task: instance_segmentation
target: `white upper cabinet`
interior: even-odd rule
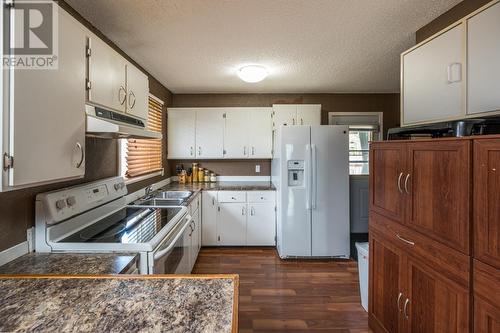
[[[250,119],[247,127],[249,140],[248,156],[250,158],[259,158],[268,159],[272,158],[272,120],[271,116],[272,112],[272,108],[252,108],[249,112]]]
[[[86,45],[86,30],[73,18],[63,10],[59,9],[59,30],[58,70],[15,70],[11,79],[10,89],[11,97],[9,140],[7,154],[13,156],[13,168],[8,170],[8,186],[20,186],[83,177],[85,170],[85,95],[86,61],[85,53]]]
[[[246,108],[228,108],[225,113],[224,140],[224,158],[248,158],[250,150],[249,145],[249,130],[250,114],[253,113]]]
[[[168,146],[168,158],[172,159],[195,158],[195,133],[196,113],[196,109],[188,108],[168,108],[167,115],[168,118],[167,123],[168,128],[167,130],[168,138],[167,142]]]
[[[88,90],[88,101],[93,104],[109,108],[119,112],[125,112],[126,108],[127,93],[126,82],[126,60],[102,40],[95,36],[89,37],[89,47],[90,51],[89,61],[88,78],[90,82],[90,88]]]
[[[303,104],[301,105],[297,105],[297,116],[296,121],[297,125],[321,125],[321,104]]]
[[[462,118],[466,115],[463,103],[464,73],[464,25],[460,23],[454,27],[411,50],[402,54],[402,69],[403,73],[402,88],[402,125],[408,125],[441,121]]]
[[[129,63],[126,67],[127,89],[127,103],[126,112],[131,115],[142,119],[147,120],[148,114],[148,105],[149,85],[148,76],[141,71],[133,65]]]
[[[204,108],[203,111],[198,111],[196,114],[196,140],[195,138],[196,146],[196,157],[200,159],[214,159],[223,158],[224,142],[223,143],[224,133],[224,108]]]
[[[500,111],[500,92],[499,88],[500,68],[500,2],[478,13],[467,20],[467,45],[468,49],[467,78],[468,82],[467,87],[467,114],[472,115],[494,111]]]
[[[290,104],[274,104],[272,108],[273,108],[273,124],[274,124],[273,128],[276,129],[280,127],[278,126],[285,125],[289,126],[292,125],[297,125],[296,119],[297,117],[297,106]]]

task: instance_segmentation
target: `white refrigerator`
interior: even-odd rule
[[[272,160],[272,180],[277,190],[278,201],[277,206],[277,249],[281,258],[309,257],[327,257],[350,258],[349,189],[349,172],[348,127],[336,125],[318,125],[316,126],[284,126],[280,128],[279,142],[275,145],[276,149],[280,149],[279,157]]]

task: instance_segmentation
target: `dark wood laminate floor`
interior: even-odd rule
[[[236,273],[240,275],[239,307],[239,333],[264,332],[319,332],[354,333],[369,332],[366,313],[360,305],[357,263],[353,261],[305,260],[281,260],[274,248],[236,248],[203,248],[200,253],[193,272],[197,274],[222,273]]]

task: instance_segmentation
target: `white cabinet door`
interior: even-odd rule
[[[249,158],[272,158],[272,121],[271,116],[272,108],[252,108],[249,113],[250,120],[246,127],[249,133]]]
[[[88,75],[91,84],[91,88],[88,93],[88,101],[94,104],[110,108],[116,111],[125,112],[127,95],[126,86],[126,63],[125,59],[99,38],[93,35],[88,41],[91,51],[91,55],[89,58],[89,71]]]
[[[463,77],[464,49],[464,28],[462,23],[420,46],[403,55],[403,71],[402,96],[403,100],[402,121],[403,125],[433,122],[462,118],[465,116],[462,93],[464,85]]]
[[[500,91],[499,87],[500,69],[500,44],[499,40],[500,32],[500,2],[496,4],[468,19],[467,35],[468,59],[468,71],[467,76],[468,84],[467,113],[471,115],[480,113],[500,110]]]
[[[247,108],[228,108],[225,112],[226,117],[225,119],[224,142],[225,158],[239,159],[248,157],[250,149],[248,145],[249,139],[249,134],[254,135],[250,130],[249,125],[251,111]]]
[[[126,111],[129,115],[143,119],[147,121],[148,115],[149,82],[146,74],[145,74],[133,65],[129,63],[126,65],[127,71],[127,106]]]
[[[196,111],[195,109],[185,108],[169,108],[167,112],[168,118],[167,124],[168,128],[167,134],[168,136],[168,158],[171,159],[195,158],[195,133]]]
[[[24,185],[80,177],[84,175],[85,169],[84,157],[85,143],[85,96],[86,60],[85,56],[86,40],[86,30],[73,18],[63,10],[59,10],[59,61],[57,70],[15,70],[11,84],[12,108],[10,112],[11,119],[9,153],[14,156],[14,168],[9,171],[9,186]]]
[[[288,126],[293,125],[297,125],[297,119],[296,121],[297,113],[297,105],[293,104],[274,104],[272,108],[273,110],[273,117],[274,129],[278,128],[281,125],[286,125]]]
[[[218,241],[218,245],[227,246],[240,246],[246,244],[246,203],[221,203],[217,221]]]
[[[223,116],[225,112],[223,108],[206,108],[197,110],[196,117],[196,157],[199,159],[223,158],[223,152],[224,146],[223,142],[224,132],[224,120]]]
[[[297,125],[321,125],[321,104],[298,104],[297,107]]]
[[[202,225],[201,231],[202,245],[205,246],[217,246],[217,207],[218,209],[217,200],[217,191],[202,191],[202,212],[201,210],[202,221],[201,225]]]
[[[192,230],[189,225],[183,232],[182,238],[183,246],[183,255],[176,271],[176,274],[190,274],[192,270],[193,265],[192,260],[192,238],[191,236]]]
[[[274,203],[248,203],[248,216],[246,234],[246,245],[251,246],[271,246],[275,245],[275,207]]]
[[[190,260],[191,266],[191,271],[194,266],[196,262],[200,248],[199,237],[200,232],[201,232],[200,228],[199,213],[198,215],[199,210],[196,210],[192,217],[193,217],[193,224],[191,235],[191,262]]]

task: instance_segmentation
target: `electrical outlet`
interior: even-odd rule
[[[256,165],[255,167],[255,171],[256,173],[260,173],[261,171],[260,165]]]

